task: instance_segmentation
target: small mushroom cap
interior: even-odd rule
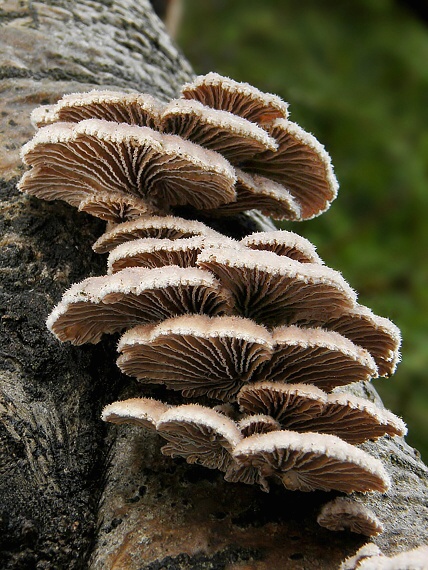
[[[309,383],[325,390],[330,390],[337,386],[370,379],[370,377],[377,376],[377,369],[374,361],[367,351],[355,345],[350,341],[338,333],[317,328],[303,328],[295,326],[282,326],[274,330],[273,335],[276,346],[272,357],[261,372],[268,380],[283,382],[283,381]]]
[[[323,264],[323,262],[316,252],[315,246],[308,240],[293,232],[281,230],[266,232],[257,232],[249,235],[242,239],[241,243],[247,247],[257,250],[263,250],[270,251],[280,256],[288,257],[301,263],[316,263]]]
[[[343,497],[339,497],[327,503],[323,506],[317,519],[319,525],[333,531],[339,531],[348,530],[351,532],[368,536],[375,536],[383,532],[384,528],[382,524],[373,512],[362,504],[352,499]]]
[[[122,353],[117,362],[123,372],[149,383],[164,383],[169,388],[183,391],[183,396],[190,397],[203,395],[229,402],[244,383],[254,375],[255,371],[270,356],[273,347],[271,335],[265,328],[247,319],[236,317],[208,317],[200,315],[190,315],[167,320],[153,327],[137,327],[125,333],[119,342],[118,349]]]
[[[94,243],[93,248],[97,253],[106,253],[122,243],[143,238],[172,239],[179,239],[205,235],[221,235],[216,232],[201,222],[186,220],[182,218],[171,216],[151,216],[146,218],[141,218],[119,224],[108,230]]]
[[[284,430],[247,437],[236,446],[233,455],[238,462],[259,468],[263,477],[273,477],[291,490],[311,491],[317,489],[326,491],[335,490],[346,492],[359,491],[377,491],[384,492],[389,488],[390,480],[381,462],[359,449],[334,436],[314,433],[299,434],[291,431]]]
[[[79,204],[78,209],[108,222],[117,223],[153,214],[155,210],[150,204],[143,199],[139,197],[113,192],[107,193],[96,193],[91,195],[86,198]]]
[[[156,429],[156,424],[162,415],[171,407],[160,401],[149,398],[133,398],[122,401],[115,402],[104,407],[101,417],[103,421],[119,424],[129,423],[150,429]]]
[[[254,434],[268,433],[273,431],[277,431],[281,429],[280,423],[273,418],[267,415],[263,414],[258,414],[256,415],[246,416],[239,421],[238,425],[241,432],[244,437],[247,437]]]
[[[262,92],[247,83],[240,83],[213,72],[196,77],[191,83],[185,84],[182,88],[182,97],[197,100],[214,109],[224,110],[262,125],[270,124],[276,118],[286,118],[288,105],[277,96],[272,94]]]
[[[283,119],[277,119],[269,130],[270,135],[278,142],[278,149],[274,151],[265,151],[242,164],[240,168],[267,177],[284,186],[294,197],[300,206],[302,219],[310,219],[326,211],[337,195],[338,185],[329,156],[324,147],[310,134],[294,123]]]
[[[136,239],[132,241],[121,244],[111,251],[108,258],[108,272],[116,272],[128,267],[146,267],[151,268],[160,267],[168,265],[174,265],[182,267],[190,267],[196,265],[196,261],[198,256],[204,248],[223,245],[230,247],[241,248],[240,244],[229,238],[215,235],[205,236],[200,235],[195,237],[170,240],[166,238],[159,239],[155,238],[148,238]]]
[[[250,121],[226,111],[213,109],[195,100],[176,99],[167,104],[162,113],[162,131],[180,136],[204,147],[219,152],[233,164],[238,164],[265,150],[275,151],[277,147],[276,142],[266,131]]]
[[[174,457],[184,457],[188,463],[197,463],[212,469],[226,470],[231,460],[231,452],[242,438],[241,434],[234,421],[219,413],[206,407],[195,404],[190,404],[172,408],[163,414],[157,423],[157,430],[169,443],[162,447],[162,453]]]
[[[76,93],[64,95],[56,104],[38,107],[32,112],[31,117],[33,125],[40,127],[57,122],[63,122],[76,123],[88,119],[102,119],[119,123],[124,123],[155,128],[159,121],[159,117],[162,109],[162,104],[152,96],[148,94],[137,94],[109,91],[98,91],[94,90],[86,93]]]
[[[219,154],[172,135],[163,135],[149,128],[92,119],[73,124],[69,123],[57,123],[44,127],[38,131],[32,140],[23,147],[22,156],[25,163],[33,167],[29,172],[25,173],[19,185],[21,190],[47,200],[62,199],[76,206],[90,194],[98,191],[127,193],[150,200],[160,206],[190,205],[196,208],[215,208],[222,204],[236,199],[234,184],[236,179],[232,166]]]
[[[126,327],[161,321],[172,316],[198,312],[212,314],[217,314],[229,310],[230,296],[209,273],[195,268],[182,268],[170,266],[156,269],[130,268],[109,276],[92,277],[72,286],[64,295],[60,303],[54,308],[47,321],[48,328],[62,341],[70,341],[74,344],[81,344],[86,342],[97,343],[103,334],[121,331]]]
[[[244,172],[236,168],[237,181],[235,186],[237,197],[235,202],[230,202],[215,209],[206,211],[205,213],[215,217],[232,215],[249,210],[258,210],[264,215],[272,218],[276,220],[300,220],[301,216],[300,206],[288,190],[279,184],[266,178]]]
[[[331,318],[321,326],[338,332],[350,339],[353,342],[369,351],[377,364],[378,370],[380,376],[388,376],[394,373],[396,367],[400,360],[400,354],[401,336],[400,331],[396,325],[386,318],[375,315],[371,310],[364,306],[357,304],[354,308],[344,310],[342,314]]]
[[[274,418],[284,427],[289,429],[293,429],[293,422],[306,419],[311,420],[321,412],[327,400],[327,394],[314,386],[303,384],[289,384],[277,382],[263,381],[243,386],[237,396],[237,400],[241,408],[247,413],[262,414],[266,414]]]
[[[210,248],[199,254],[197,265],[214,273],[234,297],[237,313],[269,326],[276,326],[287,323],[289,324],[319,319],[324,320],[341,313],[344,309],[353,307],[356,300],[355,293],[338,272],[318,264],[300,263],[294,260],[279,256],[269,251],[239,250],[228,248]]]

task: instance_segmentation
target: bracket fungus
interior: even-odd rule
[[[354,292],[339,273],[327,267],[317,264],[301,263],[292,259],[279,256],[269,251],[241,250],[226,248],[207,248],[198,256],[197,265],[212,272],[232,293],[238,313],[255,321],[270,326],[303,322],[324,320],[337,316],[346,308],[352,308],[357,300]]]
[[[23,176],[20,186],[23,191],[47,200],[62,199],[77,207],[88,194],[114,192],[140,197],[168,213],[171,207],[184,205],[217,216],[230,215],[248,210],[257,209],[277,219],[299,220],[313,217],[325,210],[336,196],[338,185],[327,153],[314,137],[287,119],[287,105],[277,96],[263,93],[247,84],[239,83],[215,74],[208,74],[183,87],[181,98],[164,103],[150,95],[103,91],[66,95],[54,105],[43,106],[33,111],[32,122],[40,129],[31,142],[24,146],[22,156],[25,163],[33,168]]]
[[[141,268],[128,268],[111,275],[88,278],[82,282],[74,285],[65,293],[61,301],[48,317],[47,326],[61,341],[70,341],[74,344],[97,343],[103,334],[119,332],[134,325],[160,322],[173,316],[204,313],[215,315],[225,313],[230,302],[230,296],[208,272],[195,268],[167,267],[153,269]]]
[[[66,95],[57,103],[34,110],[31,120],[40,129],[22,151],[23,161],[30,167],[19,183],[22,191],[46,200],[60,199],[109,223],[105,232],[92,247],[98,253],[109,253],[107,275],[89,278],[71,287],[47,319],[48,328],[61,340],[77,344],[99,342],[103,334],[120,333],[118,367],[156,392],[158,385],[181,392],[187,403],[176,405],[144,397],[115,402],[104,408],[102,419],[117,424],[130,423],[155,431],[166,441],[162,453],[223,471],[226,481],[256,484],[268,492],[270,483],[281,483],[286,489],[303,491],[384,492],[391,482],[381,462],[355,446],[369,439],[406,434],[406,427],[399,417],[361,398],[335,391],[336,387],[392,374],[399,360],[400,332],[394,324],[357,303],[357,295],[338,272],[325,266],[311,243],[291,231],[256,232],[236,242],[197,220],[177,217],[175,208],[185,206],[185,217],[222,217],[255,209],[278,220],[301,221],[322,213],[336,196],[338,186],[329,157],[323,146],[311,135],[288,120],[287,104],[276,96],[210,72],[183,86],[180,99],[162,103],[151,95],[105,91]]]
[[[265,492],[269,490],[268,480],[283,484],[287,489],[306,491],[317,489],[328,491],[333,489],[346,492],[375,490],[384,492],[389,486],[389,478],[381,463],[363,451],[344,442],[335,436],[312,433],[300,434],[294,431],[280,430],[276,422],[268,416],[258,415],[246,417],[237,423],[226,415],[208,407],[195,404],[165,407],[159,401],[159,406],[151,399],[144,398],[116,402],[103,409],[102,419],[114,423],[132,423],[156,430],[168,443],[162,448],[162,452],[173,457],[184,457],[188,463],[196,463],[225,472],[226,480],[251,484],[258,483]]]
[[[181,90],[183,98],[197,100],[211,108],[228,111],[255,123],[262,125],[270,124],[275,118],[286,118],[288,114],[288,105],[276,95],[264,93],[247,83],[238,82],[213,72],[198,76],[191,82],[184,85]]]
[[[317,518],[318,524],[330,530],[337,531],[349,530],[351,532],[368,536],[375,536],[383,532],[383,526],[375,514],[362,504],[355,501],[347,497],[338,497],[335,499],[325,504],[322,508]]]
[[[96,119],[91,119],[75,123],[57,123],[41,128],[30,142],[23,146],[23,161],[33,169],[25,173],[20,183],[20,189],[28,193],[47,200],[61,199],[75,206],[96,191],[122,193],[144,198],[155,204],[168,206],[189,205],[199,208],[214,208],[225,202],[236,199],[234,185],[236,178],[232,166],[219,154],[172,135],[164,135],[148,128]]]

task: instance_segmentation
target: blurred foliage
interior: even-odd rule
[[[341,187],[338,198],[326,214],[308,222],[283,226],[305,236],[317,245],[319,253],[328,265],[340,270],[359,294],[359,300],[381,315],[389,317],[403,330],[403,359],[394,378],[376,380],[375,384],[386,404],[408,422],[410,433],[408,439],[428,460],[428,334],[427,330],[428,294],[428,27],[401,3],[390,0],[350,0],[341,3],[333,1],[253,0],[187,0],[178,43],[198,73],[215,71],[277,94],[290,103],[291,118],[313,134],[324,144],[331,155]]]

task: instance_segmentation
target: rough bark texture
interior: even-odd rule
[[[51,0],[44,2],[6,0],[0,4],[0,144],[1,240],[0,263],[2,286],[0,293],[2,370],[0,380],[0,568],[32,568],[152,569],[203,569],[334,568],[365,541],[361,537],[324,530],[315,524],[318,507],[332,497],[324,493],[291,493],[277,487],[268,495],[248,486],[225,483],[220,473],[161,456],[158,438],[133,428],[106,426],[98,419],[102,406],[120,396],[142,393],[141,387],[119,373],[115,365],[115,337],[95,346],[75,348],[59,344],[45,329],[45,318],[69,284],[105,270],[105,258],[92,253],[90,246],[103,230],[103,224],[60,203],[45,203],[20,195],[14,187],[20,174],[19,147],[33,135],[28,113],[37,105],[55,101],[64,93],[102,87],[146,91],[164,98],[175,96],[179,85],[191,76],[191,69],[170,42],[147,0]],[[395,482],[388,495],[361,496],[386,524],[386,531],[376,541],[385,552],[395,552],[428,542],[428,471],[415,452],[401,440],[385,438],[365,447],[385,463]],[[231,227],[242,234],[268,223],[243,217]],[[355,387],[373,400],[377,397],[372,387]]]

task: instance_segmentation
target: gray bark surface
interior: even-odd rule
[[[7,0],[0,3],[0,233],[1,311],[0,352],[2,362],[0,380],[0,568],[11,569],[198,569],[334,568],[367,540],[356,535],[329,532],[315,524],[318,507],[332,497],[325,493],[292,493],[276,487],[269,495],[249,486],[225,483],[220,473],[161,456],[158,437],[132,427],[106,426],[98,419],[103,406],[119,397],[142,394],[142,386],[120,374],[115,365],[115,337],[94,346],[75,347],[59,344],[45,328],[45,319],[68,285],[91,275],[105,273],[105,257],[93,254],[90,246],[103,231],[103,224],[61,203],[46,203],[20,194],[14,186],[22,171],[19,158],[19,147],[34,134],[28,116],[34,107],[57,100],[63,93],[102,88],[146,91],[165,99],[175,96],[179,86],[191,76],[191,68],[170,41],[147,0],[51,0],[44,2]],[[384,438],[365,447],[384,462],[395,482],[388,494],[360,496],[385,523],[386,532],[375,540],[384,552],[392,553],[428,542],[428,471],[416,453],[400,439]],[[269,225],[267,220],[243,217],[221,228],[226,233],[242,234]],[[378,398],[372,386],[357,386],[355,390],[374,399]]]

